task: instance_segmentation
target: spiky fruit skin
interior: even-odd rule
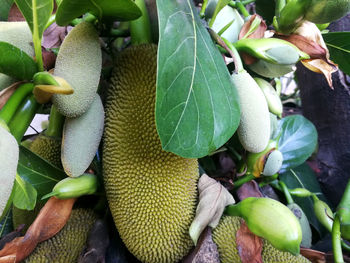
[[[51,238],[39,244],[29,257],[23,262],[28,263],[76,263],[80,254],[84,248],[88,235],[96,219],[96,217],[92,210],[80,209],[73,210],[69,219],[61,231]]]
[[[102,58],[98,35],[93,25],[87,22],[82,22],[71,31],[69,33],[62,44],[56,60],[54,75],[64,78],[72,87],[74,89],[74,93],[70,95],[54,94],[52,100],[57,109],[62,115],[73,118],[79,116],[85,112],[90,106],[95,97],[99,82],[102,62]]]
[[[141,261],[153,263],[177,262],[189,251],[193,244],[188,233],[189,228],[195,214],[197,196],[198,164],[197,159],[186,159],[162,150],[155,124],[156,67],[157,47],[153,45],[140,45],[124,50],[117,59],[116,67],[113,73],[112,84],[108,92],[105,110],[106,115],[103,156],[104,181],[109,205],[117,228],[123,241],[131,252]]]
[[[51,137],[41,134],[30,144],[29,149],[44,159],[48,161],[57,167],[61,168],[62,167],[61,160],[61,140],[58,138]]]
[[[213,240],[218,247],[220,257],[220,261],[223,263],[242,262],[239,256],[238,250],[236,246],[236,232],[240,227],[242,219],[238,217],[228,216],[223,216],[218,226],[214,229],[213,234]],[[267,241],[263,239],[262,259],[264,263],[310,263],[310,261],[300,255],[298,256],[294,256],[288,252],[283,252],[275,248]]]

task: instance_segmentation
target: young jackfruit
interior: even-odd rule
[[[223,263],[242,262],[239,255],[236,242],[236,232],[240,227],[242,219],[238,217],[228,216],[223,216],[218,226],[214,229],[213,234],[213,240],[218,247],[220,257],[220,261]],[[262,261],[265,263],[311,263],[307,259],[300,255],[295,256],[288,252],[283,252],[275,248],[267,241],[263,239]]]
[[[53,237],[39,244],[29,257],[23,262],[28,263],[76,263],[80,254],[84,248],[88,235],[96,219],[96,217],[92,210],[80,209],[74,209],[72,212],[70,217],[63,229]]]
[[[19,48],[25,52],[30,56],[34,56],[34,48],[32,42],[32,35],[27,22],[0,22],[0,41],[7,42]],[[0,90],[1,90],[7,87],[15,81],[14,79],[4,74],[0,73]]]
[[[263,151],[267,146],[270,136],[270,119],[268,107],[265,97],[258,85],[250,75],[245,71],[238,74],[234,73],[230,76],[237,88],[240,102],[241,114],[241,120],[237,132],[240,142],[247,151],[255,153]]]
[[[125,50],[119,55],[113,75],[111,88],[108,92],[106,106],[106,117],[103,156],[104,181],[109,205],[117,228],[122,239],[130,251],[143,262],[155,263],[160,262],[178,262],[193,246],[188,231],[195,214],[197,194],[198,166],[197,159],[186,159],[162,150],[155,124],[155,115],[156,73],[157,47],[153,45],[139,45]]]
[[[61,46],[56,61],[54,75],[61,77],[67,81],[72,87],[74,89],[74,93],[70,95],[54,94],[53,97],[53,103],[61,114],[68,117],[75,117],[79,116],[87,110],[90,106],[95,97],[99,82],[102,62],[102,58],[98,35],[93,25],[87,22],[82,22],[73,29],[67,36]]]
[[[52,137],[41,134],[30,144],[29,148],[30,150],[57,167],[60,168],[62,167],[61,160],[61,139],[59,138]]]
[[[93,160],[99,145],[102,136],[104,123],[104,110],[101,99],[97,94],[95,98],[87,111],[80,116],[75,118],[66,118],[63,130],[62,149],[61,158],[64,169],[67,174],[72,177],[77,177],[83,174]]]

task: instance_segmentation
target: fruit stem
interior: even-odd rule
[[[49,125],[46,131],[45,130],[45,135],[53,137],[62,137],[62,131],[64,123],[65,117],[57,111],[57,108],[53,105],[52,105],[50,113],[49,121]]]
[[[241,2],[244,6],[254,2],[257,0],[244,0],[246,1],[241,1]],[[235,1],[231,1],[227,4],[232,7],[237,8],[237,5]]]
[[[336,214],[336,215],[333,222],[332,233],[332,243],[334,258],[334,262],[337,263],[344,263],[344,262],[341,245],[341,239],[340,222],[339,215]]]
[[[140,9],[142,13],[141,17],[135,20],[131,21],[130,22],[130,27],[131,41],[132,45],[135,45],[152,43],[152,37],[151,30],[150,21],[147,9],[144,0],[136,0],[135,3]]]
[[[233,58],[235,66],[235,72],[238,73],[243,72],[244,70],[242,61],[239,54],[237,50],[233,45],[233,44],[224,38],[222,38],[222,39],[227,46],[232,52],[234,56]]]
[[[224,214],[231,216],[241,216],[240,207],[240,203],[235,205],[230,205],[226,206],[225,211],[224,209]]]
[[[234,182],[234,190],[236,190],[240,187],[245,183],[249,182],[255,179],[255,176],[252,174],[246,174],[246,175],[239,177],[239,179],[238,180]]]
[[[27,83],[20,85],[14,92],[6,103],[0,111],[0,119],[1,119],[7,124],[8,124],[15,113],[18,107],[25,97],[33,91],[34,87],[35,86],[31,83]]]
[[[29,126],[35,115],[37,111],[40,107],[41,106],[36,100],[33,94],[30,94],[30,95],[26,97],[19,107],[11,120],[9,124],[9,128],[13,136],[14,136],[19,144],[22,139],[22,138]]]
[[[209,1],[210,0],[204,0],[202,4],[201,11],[200,9],[200,14],[199,14],[201,18],[204,18],[205,16],[205,12],[207,5]]]
[[[239,1],[236,1],[236,7],[242,14],[245,18],[249,17],[250,15],[249,13],[241,1],[237,0]]]
[[[283,181],[279,181],[279,185],[281,186],[287,202],[289,204],[293,204],[294,202],[294,201],[286,185]]]

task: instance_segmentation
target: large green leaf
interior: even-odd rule
[[[332,32],[330,33],[324,34],[322,35],[330,53],[330,57],[334,62],[338,64],[339,68],[345,73],[350,76],[350,32]]]
[[[51,192],[56,183],[63,179],[67,177],[65,173],[45,160],[41,158],[26,148],[22,146],[20,146],[19,162],[18,166],[17,171],[21,178],[31,184],[37,191],[39,200],[44,194]]]
[[[29,210],[33,210],[36,204],[37,196],[37,192],[36,190],[31,184],[24,180],[17,174],[14,186],[14,194],[13,203],[17,208],[22,209]]]
[[[86,13],[86,12],[90,12],[94,15],[100,19],[112,19],[122,21],[132,20],[136,19],[142,15],[141,11],[135,3],[131,0],[99,0],[95,1],[91,0],[62,0],[57,10],[56,15],[56,20],[57,24],[62,26],[66,25],[74,19]]]
[[[311,168],[305,163],[297,167],[279,175],[279,178],[286,184],[289,189],[298,188],[305,188],[312,192],[314,192],[321,200],[326,201],[326,200],[322,192],[318,182],[316,176]],[[317,230],[320,235],[322,235],[326,233],[324,228],[320,224],[315,215],[313,209],[313,202],[311,197],[303,198],[293,196],[294,201],[302,208],[308,219],[310,224]]]
[[[37,66],[34,60],[30,56],[20,49],[6,42],[0,42],[0,72],[20,80],[31,80],[33,76],[37,71]]]
[[[275,137],[280,136],[278,141],[279,149],[283,155],[283,162],[282,167],[280,171],[283,172],[287,170],[298,166],[305,162],[311,155],[314,151],[316,147],[317,143],[317,132],[315,126],[311,122],[301,115],[292,115],[284,118],[279,121],[278,128],[275,133]]]
[[[7,21],[9,12],[12,5],[14,1],[15,0],[0,0],[0,21]]]
[[[15,2],[25,18],[33,34],[35,40],[36,36],[41,39],[47,23],[50,17],[53,10],[53,0],[15,0]]]
[[[0,222],[0,238],[1,238],[5,235],[13,231],[12,214],[12,207],[11,207],[4,216]]]
[[[177,1],[157,0],[160,36],[158,51],[157,93],[156,98],[156,123],[161,142],[164,150],[172,152],[181,156],[195,158],[204,156],[221,146],[233,135],[239,123],[240,113],[237,92],[231,81],[227,68],[222,57],[212,41],[207,31],[203,25],[191,0],[183,1]]]

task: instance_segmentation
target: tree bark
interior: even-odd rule
[[[318,179],[325,194],[329,201],[335,206],[339,203],[350,175],[350,77],[339,71],[333,74],[332,78],[334,87],[334,90],[330,89],[323,75],[312,72],[305,68],[299,63],[296,73],[301,96],[303,115],[315,124],[318,132],[318,140],[319,146],[317,155],[317,159],[319,171],[317,173]],[[329,27],[330,31],[350,31],[350,13],[347,16],[333,23]]]

